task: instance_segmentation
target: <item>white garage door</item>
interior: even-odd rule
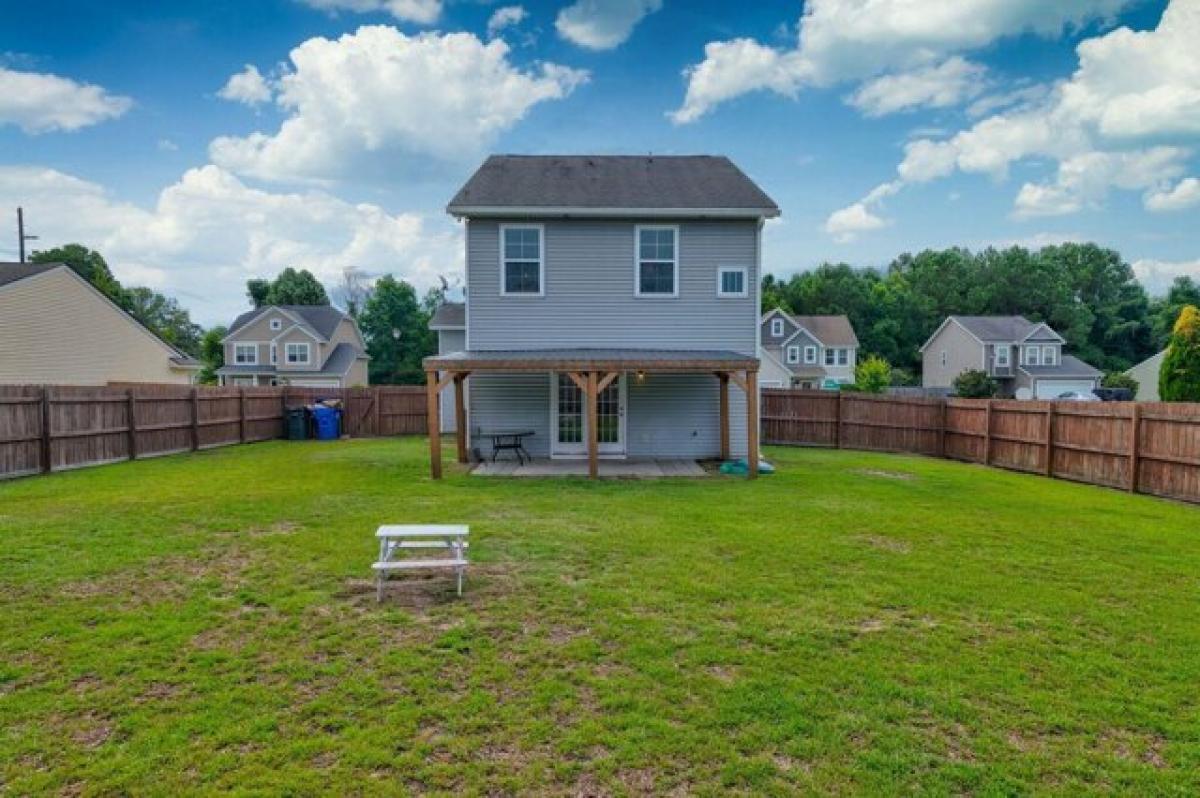
[[[1052,399],[1064,393],[1074,391],[1081,392],[1087,392],[1092,390],[1095,384],[1092,380],[1037,380],[1035,399]]]
[[[298,387],[331,388],[338,388],[338,383],[334,380],[290,380],[288,384]]]

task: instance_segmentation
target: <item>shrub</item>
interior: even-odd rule
[[[964,398],[991,398],[996,396],[999,387],[997,382],[983,371],[977,370],[967,370],[959,374],[953,381],[953,385],[956,396]]]
[[[1162,401],[1200,401],[1200,311],[1193,305],[1183,307],[1175,324],[1159,374],[1159,392]]]
[[[1103,378],[1100,385],[1105,388],[1124,388],[1129,390],[1136,394],[1140,385],[1137,380],[1131,376],[1123,372],[1108,372]]]
[[[920,381],[911,370],[901,367],[893,367],[891,371],[890,380],[890,385],[895,386],[916,386],[920,385]]]
[[[883,358],[873,355],[859,362],[855,369],[855,387],[862,392],[876,394],[884,393],[890,383],[892,370],[891,365]]]

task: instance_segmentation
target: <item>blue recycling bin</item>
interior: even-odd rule
[[[312,408],[312,412],[316,433],[315,437],[319,440],[336,440],[340,438],[340,421],[341,413],[340,409],[327,407],[322,405],[317,405]]]

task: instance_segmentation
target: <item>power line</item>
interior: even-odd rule
[[[34,235],[28,235],[25,233],[23,212],[23,208],[17,207],[18,242],[19,262],[26,263],[25,250],[25,245],[27,241],[38,240],[38,236]]]

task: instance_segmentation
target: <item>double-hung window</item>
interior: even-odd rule
[[[1011,347],[1007,345],[997,345],[995,349],[994,358],[994,363],[997,368],[1008,368],[1011,364]]]
[[[285,359],[288,364],[295,365],[304,365],[310,363],[310,345],[306,342],[299,342],[285,344]]]
[[[256,365],[258,345],[254,343],[235,343],[233,348],[234,350],[234,363],[240,365]]]
[[[772,337],[782,337],[784,334],[784,324],[783,319],[777,317],[772,319],[771,326],[771,333]]]
[[[501,295],[543,296],[544,256],[543,227],[539,225],[501,225]]]
[[[1051,366],[1057,365],[1057,351],[1055,346],[1044,346],[1042,349],[1042,365]]]
[[[678,228],[671,226],[638,226],[636,230],[637,252],[635,296],[666,297],[678,297]]]
[[[1041,365],[1040,351],[1040,347],[1034,345],[1024,347],[1025,359],[1025,365],[1036,366]]]
[[[833,365],[846,366],[849,362],[849,350],[844,348],[827,348],[825,351],[825,366],[835,366]]]
[[[817,361],[817,346],[809,345],[804,347],[804,362],[807,364],[815,364]]]
[[[747,282],[747,270],[743,267],[718,267],[718,297],[748,297]]]
[[[787,356],[786,354],[787,363],[791,365],[798,364],[800,361],[800,347],[797,345],[791,345],[787,347]]]

